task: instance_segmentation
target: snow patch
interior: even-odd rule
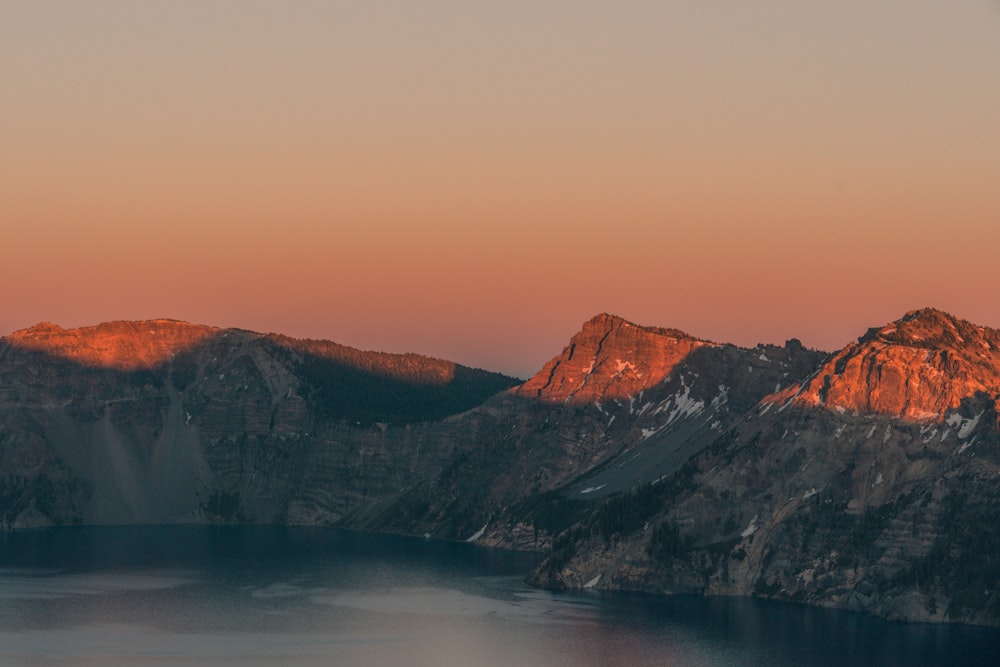
[[[626,370],[630,370],[634,373],[636,370],[635,366],[629,361],[624,361],[620,359],[616,359],[616,374],[621,374]]]
[[[476,532],[471,536],[464,541],[469,542],[475,542],[483,536],[485,532],[488,525],[488,522]]]
[[[763,416],[764,415],[773,407],[773,403],[767,403],[763,405],[765,406],[760,410],[759,416]]]
[[[978,424],[983,414],[983,410],[974,417],[970,419],[964,418],[958,413],[952,413],[945,422],[949,427],[958,428],[958,438],[963,439],[969,437]],[[945,438],[942,435],[942,440]]]
[[[760,515],[755,515],[746,528],[740,534],[743,539],[749,537],[757,531],[758,527],[757,522]]]
[[[877,428],[877,426],[872,426],[872,427],[865,438],[870,439],[874,434]]]
[[[584,588],[587,589],[592,588],[598,584],[602,576],[603,575],[599,574],[584,584]]]
[[[974,430],[983,414],[983,412],[981,412],[970,420],[965,420],[957,436],[962,439],[967,438],[972,432]]]
[[[770,360],[766,355],[766,354],[762,352],[759,356],[758,359],[764,362],[770,362]]]
[[[692,417],[702,412],[705,407],[704,401],[696,400],[690,397],[690,389],[681,377],[681,383],[683,388],[683,392],[677,392],[672,398],[668,398],[661,406],[664,410],[672,400],[674,407],[667,419],[666,426],[679,419]]]
[[[713,398],[710,405],[712,409],[717,410],[723,405],[728,402],[728,387],[722,384],[718,385],[719,393],[716,397]]]
[[[891,435],[891,426],[887,424],[883,437],[883,444],[887,442],[890,439]]]
[[[580,495],[592,493],[601,489],[608,485],[606,483],[598,486],[592,486],[580,491]]]
[[[813,487],[804,493],[802,497],[803,500],[806,500],[818,494],[817,488]]]
[[[872,486],[876,486],[884,482],[884,478],[883,473],[879,472],[875,481]]]
[[[973,445],[977,441],[978,435],[970,440],[959,447],[956,453],[960,454]]]

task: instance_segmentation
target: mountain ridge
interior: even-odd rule
[[[996,387],[998,332],[923,308],[866,333],[836,353],[810,350],[797,341],[749,348],[700,340],[676,329],[645,327],[605,313],[586,321],[561,352],[526,382],[416,355],[369,353],[332,343],[161,320],[97,325],[89,348],[78,333],[52,325],[34,326],[35,348],[0,338],[0,527],[11,529],[75,523],[263,523],[338,526],[478,542],[482,545],[538,551],[545,556],[531,580],[544,587],[754,596],[851,609],[896,619],[1000,625],[1000,597],[989,593],[1000,578],[1000,492],[1000,427]],[[169,329],[146,347],[136,342]],[[120,352],[128,363],[109,365]]]
[[[975,325],[933,308],[910,311],[897,320],[882,327],[874,328],[838,352],[811,378],[797,388],[790,387],[764,399],[766,404],[812,406],[864,414],[883,414],[920,421],[944,421],[948,412],[957,408],[963,400],[981,392],[993,397],[1000,409],[1000,331]]]

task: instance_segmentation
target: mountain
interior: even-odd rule
[[[1000,625],[1000,492],[1000,333],[928,308],[867,333],[834,355],[805,348],[797,341],[746,348],[697,339],[678,330],[642,326],[605,313],[587,321],[562,352],[526,382],[421,356],[364,352],[333,343],[169,321],[117,322],[71,331],[43,324],[0,339],[0,520],[8,528],[74,523],[246,522],[340,526],[470,541],[545,555],[532,579],[537,586],[757,596],[863,611],[891,618]]]
[[[790,388],[768,399],[768,403],[777,403],[821,407],[860,414],[881,414],[915,420],[941,421],[948,411],[959,407],[962,400],[981,392],[995,394],[1000,386],[1000,332],[971,324],[934,309],[910,311],[899,320],[881,328],[872,329],[856,343],[846,347],[828,361],[808,383],[799,388]]]
[[[538,585],[757,596],[851,609],[900,620],[953,621],[1000,624],[1000,533],[995,518],[1000,510],[1000,436],[997,405],[1000,398],[1000,368],[994,355],[1000,332],[979,327],[927,308],[869,333],[820,364],[807,378],[764,397],[721,436],[688,460],[676,473],[652,483],[632,487],[585,511],[553,539],[552,551],[533,578]]]
[[[601,314],[586,322],[562,353],[547,363],[543,369],[516,390],[516,395],[535,398],[550,403],[563,402],[579,404],[614,399],[625,399],[658,384],[669,375],[673,368],[697,348],[712,344],[694,338],[678,330],[639,326],[613,315]]]
[[[14,333],[0,341],[0,521],[9,527],[70,523],[165,523],[210,521],[311,522],[331,483],[338,483],[322,520],[335,521],[351,498],[395,492],[408,476],[441,463],[412,447],[419,434],[398,443],[382,436],[391,426],[406,434],[408,425],[434,421],[469,410],[493,394],[517,384],[515,379],[427,357],[364,352],[322,341],[304,341],[234,329],[221,329],[167,320],[115,322],[69,331],[47,323]]]

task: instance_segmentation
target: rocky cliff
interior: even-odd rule
[[[711,344],[692,337],[678,330],[639,326],[613,315],[601,314],[586,322],[562,353],[547,363],[541,371],[518,388],[515,393],[520,396],[534,398],[550,403],[564,402],[579,404],[627,398],[658,384],[671,373],[674,367],[699,347]]]
[[[422,430],[408,427],[466,411],[516,382],[511,378],[416,355],[368,353],[328,343],[160,320],[144,322],[117,322],[68,331],[46,323],[0,340],[0,521],[7,527],[70,523],[198,522],[202,521],[335,522],[362,500],[394,495],[416,475],[438,471],[449,448],[424,451]]]
[[[857,414],[880,414],[920,421],[924,420],[941,421],[949,411],[959,407],[962,401],[980,392],[995,394],[1000,386],[1000,332],[971,324],[934,309],[910,311],[899,320],[881,328],[872,329],[855,343],[844,348],[826,363],[811,380],[800,387],[789,387],[767,399],[767,403],[790,404],[803,407],[819,407]]]
[[[553,587],[579,587],[760,596],[863,611],[901,620],[953,621],[1000,624],[1000,531],[994,518],[1000,510],[1000,435],[997,428],[998,367],[994,353],[998,332],[978,327],[933,310],[911,312],[895,323],[873,330],[820,365],[806,380],[766,396],[724,433],[668,477],[632,487],[591,508],[554,538],[550,554],[535,576],[535,583]]]
[[[363,352],[335,344],[168,321],[122,322],[71,331],[44,324],[0,340],[0,518],[6,528],[75,523],[254,522],[344,526],[463,540],[547,554],[532,580],[538,585],[758,596],[860,610],[890,618],[999,624],[1000,488],[998,333],[926,308],[869,332],[834,355],[807,349],[797,342],[744,348],[700,340],[676,330],[640,326],[610,315],[595,316],[537,375],[520,385],[510,378],[424,357]]]

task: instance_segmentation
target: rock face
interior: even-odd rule
[[[89,367],[115,368],[121,370],[149,369],[166,363],[178,353],[192,348],[220,330],[216,328],[191,324],[181,321],[161,319],[137,322],[110,322],[91,327],[76,329],[66,329],[50,323],[44,323],[14,333],[4,339],[5,344],[21,349],[39,352]]]
[[[678,330],[639,326],[616,316],[601,314],[588,321],[560,355],[549,361],[542,370],[516,390],[517,395],[541,400],[550,403],[565,402],[579,404],[627,398],[656,385],[669,375],[674,367],[699,347],[712,344],[694,338]]]
[[[818,366],[809,379],[768,396],[675,472],[654,484],[636,485],[591,507],[553,538],[551,553],[535,575],[535,583],[556,588],[595,585],[599,588],[760,596],[863,611],[893,619],[1000,624],[1000,531],[994,518],[1000,510],[1000,433],[997,428],[998,366],[993,356],[998,332],[968,324],[937,311],[923,309],[873,331]]]
[[[43,324],[0,340],[0,524],[10,527],[37,523],[159,523],[212,521],[335,522],[349,511],[356,499],[396,494],[415,473],[437,470],[448,448],[422,453],[420,431],[394,427],[459,414],[516,383],[514,379],[416,355],[368,353],[332,344],[161,320],[145,322],[116,322],[74,331]],[[319,513],[312,506],[329,498]],[[315,488],[304,486],[303,480],[314,480]]]
[[[980,327],[933,309],[910,311],[899,320],[879,329],[872,329],[856,343],[845,347],[822,367],[817,374],[801,387],[790,387],[765,400],[772,403],[812,407],[817,406],[860,414],[880,414],[916,420],[941,421],[947,412],[958,407],[962,400],[981,392],[996,394],[1000,385],[1000,332]]]
[[[797,343],[746,348],[700,341],[679,331],[639,326],[606,314],[593,318],[541,372],[526,382],[423,357],[362,352],[326,341],[310,341],[168,321],[120,322],[75,331],[44,324],[0,340],[0,523],[10,529],[77,523],[251,522],[344,526],[463,540],[546,553],[532,581],[543,586],[760,596],[863,611],[891,618],[1000,625],[1000,427],[1000,334],[927,308],[870,332],[832,356]]]

